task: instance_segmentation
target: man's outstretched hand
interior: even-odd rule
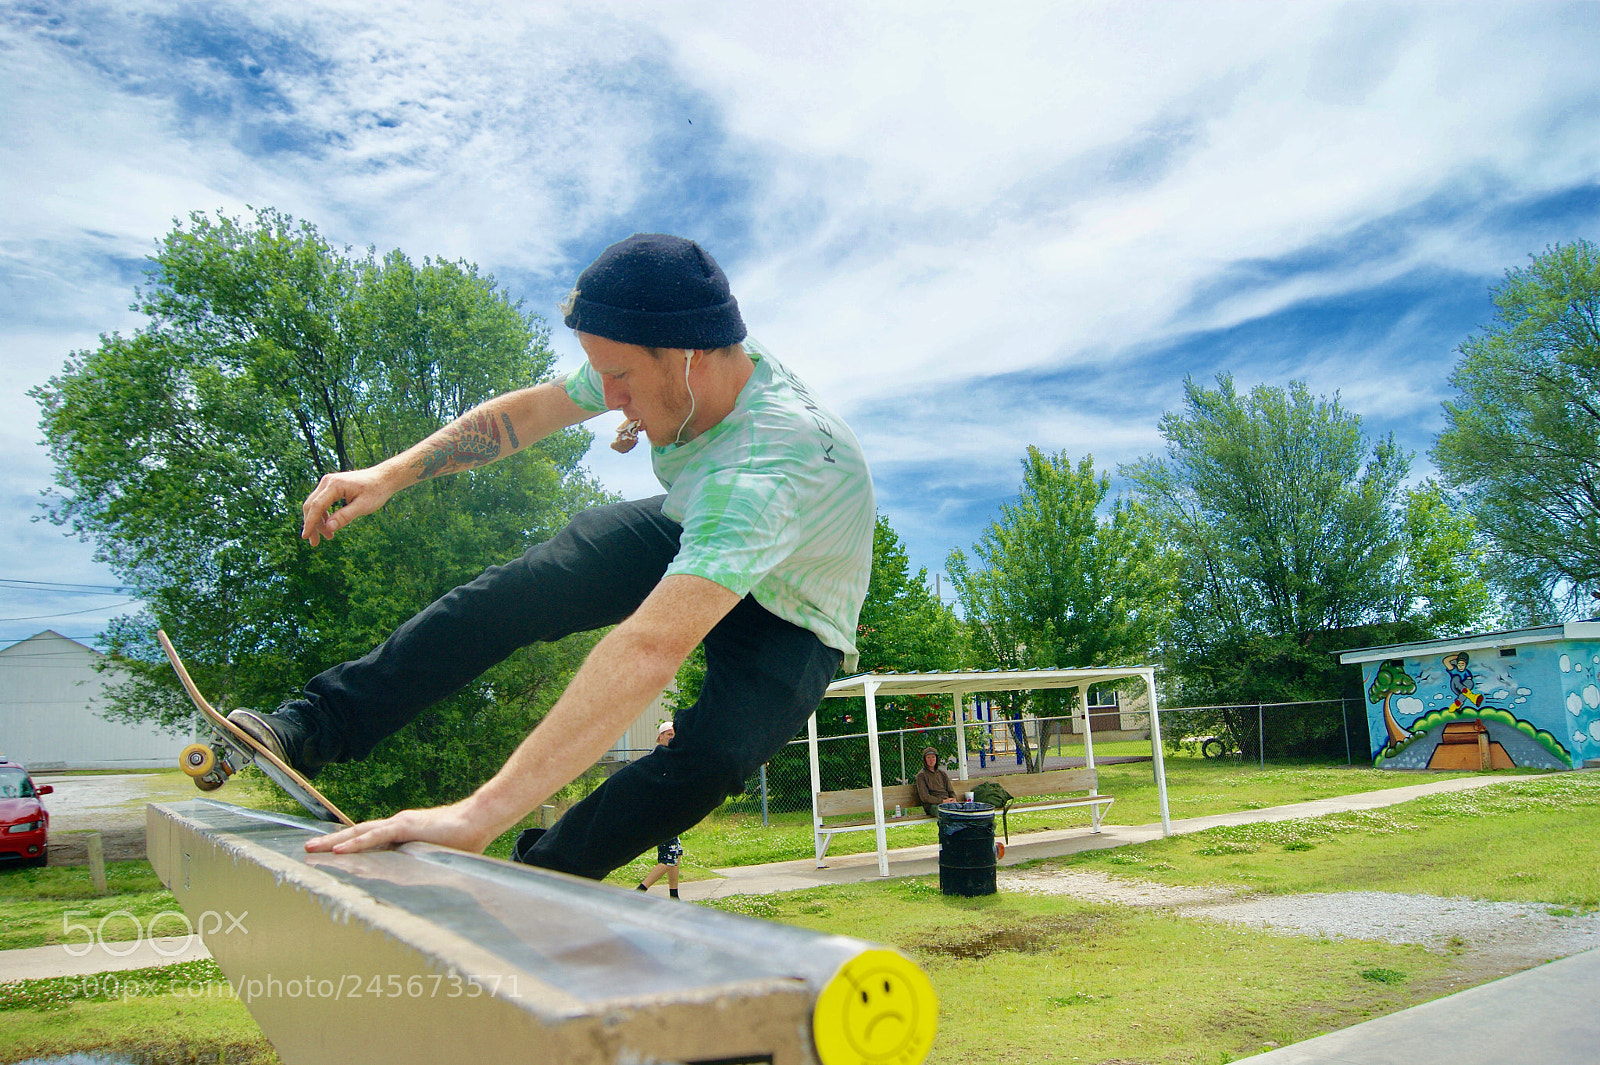
[[[394,493],[395,489],[377,466],[360,470],[346,471],[324,475],[302,506],[303,524],[301,536],[315,546],[324,538],[332,538],[336,532],[356,519],[379,510]]]
[[[412,841],[424,841],[480,854],[495,837],[466,815],[461,803],[446,806],[402,811],[388,818],[360,823],[329,834],[313,837],[305,843],[305,851],[341,854],[356,853]]]

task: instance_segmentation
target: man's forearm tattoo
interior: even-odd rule
[[[487,464],[499,457],[502,445],[499,425],[492,414],[478,413],[442,430],[413,465],[418,472],[416,480],[421,481],[443,474],[453,473]]]
[[[514,430],[513,424],[508,414],[502,412],[501,417],[503,422],[507,437],[513,449],[519,449],[521,446],[517,436]]]

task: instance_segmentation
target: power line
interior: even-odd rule
[[[117,595],[127,594],[131,589],[126,586],[105,586],[71,583],[54,582],[7,578],[0,578],[0,585],[6,585],[53,590],[59,593]]]
[[[127,599],[120,603],[109,604],[77,611],[53,613],[49,614],[7,618],[0,618],[0,622],[15,622],[27,620],[36,620],[78,615],[108,610],[139,601],[132,599]]]

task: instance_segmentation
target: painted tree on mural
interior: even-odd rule
[[[1534,622],[1592,607],[1590,593],[1600,593],[1600,246],[1584,239],[1550,248],[1524,268],[1510,270],[1494,292],[1495,321],[1460,345],[1460,358],[1449,380],[1458,394],[1444,404],[1447,423],[1431,455],[1449,484],[1459,492],[1492,544],[1494,570],[1518,621]]]
[[[1372,683],[1368,686],[1367,695],[1369,702],[1382,704],[1388,744],[1392,747],[1410,737],[1410,732],[1399,724],[1393,713],[1392,699],[1416,692],[1416,682],[1404,669],[1403,661],[1384,662],[1376,671]]]

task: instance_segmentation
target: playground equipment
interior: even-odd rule
[[[357,1061],[507,1060],[575,1064],[667,1062],[698,1065],[920,1065],[932,1047],[938,1004],[925,975],[904,956],[869,943],[742,917],[499,860],[420,843],[354,855],[306,854],[305,839],[334,827],[310,819],[251,811],[204,798],[147,807],[148,857],[238,994],[287,1065]]]

